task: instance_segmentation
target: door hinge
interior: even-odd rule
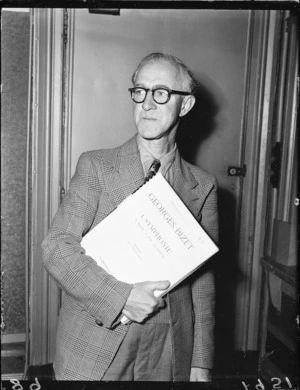
[[[64,187],[61,187],[60,192],[60,201],[62,201],[64,199],[65,195],[66,192]]]
[[[94,14],[111,15],[115,15],[120,16],[120,9],[114,8],[89,8],[89,13]]]
[[[64,11],[63,24],[63,38],[64,44],[67,44],[68,38],[68,11],[66,10]]]
[[[285,32],[289,34],[290,34],[294,25],[297,26],[298,20],[298,15],[296,14],[290,14],[285,20],[286,24],[285,25]]]
[[[227,172],[228,176],[240,176],[245,177],[246,175],[247,166],[245,164],[241,167],[235,166],[228,166]]]
[[[281,142],[276,142],[272,148],[271,153],[271,167],[270,178],[270,182],[274,189],[275,188],[279,188],[280,174],[281,166],[282,146]]]

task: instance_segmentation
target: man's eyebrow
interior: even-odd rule
[[[146,88],[145,84],[139,83],[135,84],[134,83],[134,87],[139,87]]]
[[[168,86],[163,84],[157,84],[155,85],[150,89],[153,89],[162,88],[167,89],[173,89]],[[139,84],[135,84],[135,88],[136,87],[146,88],[147,89],[146,85],[142,83],[137,83]]]

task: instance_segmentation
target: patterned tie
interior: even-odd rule
[[[160,161],[158,159],[154,159],[154,160],[151,165],[144,180],[144,184],[145,183],[150,180],[153,176],[155,176],[159,169],[161,165]]]

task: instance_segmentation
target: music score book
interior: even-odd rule
[[[170,280],[170,287],[166,290],[153,292],[157,296],[163,296],[202,265],[217,252],[218,248],[161,174],[157,173],[154,177],[123,201],[115,210],[84,236],[81,244],[87,255],[91,256],[97,263],[101,267],[121,281],[131,283],[149,281]]]

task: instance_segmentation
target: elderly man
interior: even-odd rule
[[[86,255],[80,244],[83,236],[103,219],[124,199],[142,184],[149,169],[153,169],[153,161],[160,160],[156,166],[209,235],[216,241],[218,232],[216,195],[217,185],[212,175],[188,163],[181,158],[175,141],[179,120],[191,110],[195,102],[194,91],[197,84],[190,70],[176,57],[160,53],[153,53],[143,59],[132,77],[133,87],[129,89],[133,103],[133,115],[137,134],[122,146],[108,150],[99,150],[83,153],[78,162],[77,168],[70,184],[70,188],[57,213],[48,234],[43,243],[44,263],[47,270],[63,290],[63,300],[57,330],[56,355],[54,365],[56,379],[73,380],[211,381],[210,369],[213,363],[214,339],[214,279],[209,264],[200,269],[170,292],[165,299],[155,297],[154,291],[167,289],[169,281],[147,281],[131,285],[118,280],[97,265],[94,260]],[[121,320],[124,315],[131,320],[130,324],[123,324]]]

